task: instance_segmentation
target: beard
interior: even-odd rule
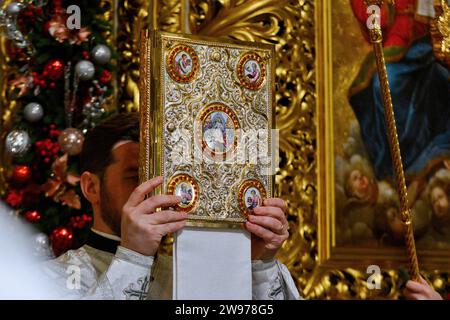
[[[103,220],[106,224],[116,235],[120,237],[121,233],[121,211],[114,207],[113,203],[112,198],[108,192],[105,184],[102,180],[100,187],[100,203],[101,215]]]

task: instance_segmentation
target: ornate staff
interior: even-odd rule
[[[417,255],[416,250],[410,209],[408,203],[406,186],[396,126],[391,96],[387,74],[382,43],[383,39],[380,20],[381,20],[380,13],[384,0],[363,0],[368,8],[368,14],[372,11],[376,18],[368,22],[367,26],[369,31],[370,40],[373,45],[380,82],[382,99],[388,132],[388,137],[391,155],[400,203],[401,217],[404,227],[404,233],[407,252],[409,260],[409,272],[411,279],[416,280],[420,279]],[[388,0],[392,4],[395,0]]]

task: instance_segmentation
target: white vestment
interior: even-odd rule
[[[113,240],[97,233],[91,233],[98,241],[90,242],[76,250],[71,250],[56,259],[45,262],[41,266],[45,275],[49,277],[51,282],[58,287],[57,298],[66,299],[134,299],[138,300],[151,299],[172,299],[172,256],[156,255],[156,262],[153,256],[145,256],[120,246],[118,241]],[[258,261],[252,261],[252,291],[253,299],[261,300],[302,299],[287,268],[277,260],[268,262]]]

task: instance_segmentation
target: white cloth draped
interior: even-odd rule
[[[148,257],[119,246],[114,254],[85,245],[77,250],[71,250],[54,260],[48,261],[40,266],[45,274],[53,284],[57,286],[57,297],[61,299],[172,299],[172,257],[158,255],[156,260],[152,257]],[[267,262],[255,261],[251,263],[252,277],[252,298],[264,300],[269,299],[300,299],[298,291],[286,267],[277,261]],[[68,269],[74,266],[78,267],[80,272],[79,286],[68,286]],[[215,290],[220,291],[220,286]]]
[[[243,230],[203,229],[195,228],[185,228],[175,235],[173,267],[173,298],[183,300],[209,299],[213,300],[218,299],[229,300],[233,299],[242,300],[248,300],[252,298],[251,253],[250,234]]]

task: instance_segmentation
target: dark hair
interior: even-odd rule
[[[98,175],[101,179],[106,169],[113,161],[112,148],[118,141],[129,140],[139,142],[139,117],[138,113],[123,113],[111,117],[99,124],[86,135],[80,157],[81,167],[81,172],[89,171],[90,172]]]

